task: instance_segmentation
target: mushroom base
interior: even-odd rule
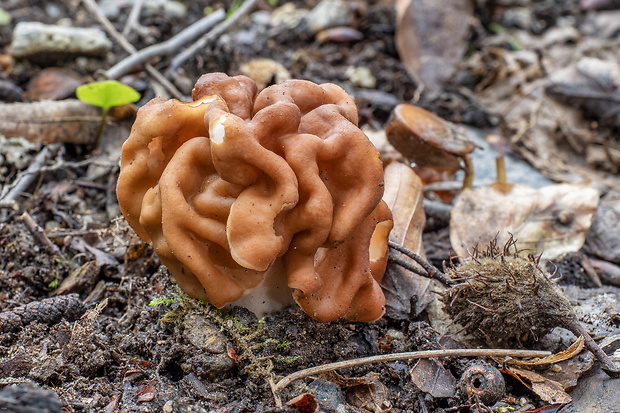
[[[277,312],[296,304],[292,296],[293,291],[287,284],[286,274],[281,259],[277,259],[265,273],[265,278],[261,284],[251,291],[239,299],[224,308],[229,308],[237,306],[244,307],[252,312],[259,318],[269,314]]]

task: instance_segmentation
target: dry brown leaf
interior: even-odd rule
[[[469,256],[468,249],[478,245],[485,245],[497,238],[497,245],[503,245],[512,235],[517,240],[519,249],[529,249],[534,254],[543,253],[543,258],[551,259],[564,253],[578,251],[583,245],[586,234],[598,205],[599,196],[597,191],[587,183],[573,184],[558,184],[536,189],[527,186],[496,183],[485,187],[464,190],[452,210],[450,228],[450,239],[453,248],[461,258]]]
[[[358,408],[363,412],[370,412],[379,413],[388,412],[391,410],[392,406],[390,399],[390,393],[386,386],[377,379],[366,384],[356,385],[348,388],[345,395],[348,403],[353,406]]]
[[[400,56],[409,74],[416,80],[421,82],[430,90],[439,90],[451,76],[455,66],[461,59],[468,46],[467,41],[473,10],[471,2],[455,0],[427,1],[421,0],[397,0],[396,4],[397,20],[397,29],[395,37],[396,46]]]
[[[425,216],[422,202],[423,198],[422,183],[413,170],[405,164],[393,162],[387,165],[384,176],[385,190],[383,198],[393,212],[394,226],[390,234],[390,240],[406,247],[423,257],[422,233],[425,223]],[[428,292],[430,279],[414,274],[394,264],[389,264],[382,282],[382,286],[386,299],[387,313],[392,317],[400,319],[409,317],[411,310],[410,300],[413,296],[417,297],[417,307],[414,313],[419,314],[433,297]]]
[[[570,403],[572,400],[571,396],[564,391],[562,385],[539,374],[529,370],[514,368],[510,368],[508,371],[530,384],[532,391],[544,401],[548,403]]]
[[[0,134],[9,137],[23,137],[35,143],[55,143],[59,142],[81,144],[93,144],[98,126],[101,120],[101,109],[77,100],[64,100],[62,101],[51,101],[28,103],[22,103],[0,104]]]
[[[548,369],[540,373],[548,379],[560,383],[566,392],[572,389],[577,385],[578,381],[585,372],[591,369],[594,364],[595,359],[592,353],[588,351],[584,351],[577,356],[570,359],[559,362],[554,365],[555,369]]]
[[[433,359],[420,359],[410,371],[410,375],[413,383],[422,391],[427,393],[436,398],[446,398],[454,396],[457,382],[451,372],[446,369],[437,361]]]
[[[69,69],[56,67],[50,67],[42,70],[34,77],[30,80],[26,94],[31,101],[54,100],[60,100],[74,95],[76,88],[86,82],[86,78],[76,72]]]
[[[288,406],[297,408],[300,413],[312,413],[316,411],[318,405],[313,394],[308,393],[304,393],[292,399],[285,404]]]
[[[584,340],[581,335],[575,342],[565,350],[559,353],[555,354],[542,358],[537,358],[530,360],[522,360],[514,359],[507,362],[506,364],[510,365],[519,366],[537,366],[558,363],[562,361],[567,360],[577,355],[583,350],[584,346]]]

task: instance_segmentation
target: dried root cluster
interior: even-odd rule
[[[524,257],[525,253],[517,249],[515,240],[511,239],[502,248],[492,243],[483,251],[473,250],[470,260],[447,270],[447,274],[452,280],[459,281],[441,297],[445,310],[455,322],[462,326],[466,332],[497,345],[506,346],[524,343],[541,337],[554,327],[576,322],[576,316],[569,302],[555,282],[553,276],[539,265],[539,259],[531,254]]]

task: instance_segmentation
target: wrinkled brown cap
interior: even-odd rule
[[[117,193],[122,212],[141,238],[152,242],[158,255],[187,293],[221,307],[238,299],[261,283],[267,270],[278,260],[283,261],[289,287],[293,288],[296,301],[311,316],[321,321],[331,321],[344,316],[351,320],[368,321],[382,317],[384,300],[380,285],[387,258],[387,239],[392,223],[390,210],[381,200],[383,189],[383,171],[378,152],[357,126],[357,111],[351,98],[337,85],[291,80],[268,88],[257,95],[255,84],[249,78],[216,73],[202,76],[194,87],[192,103],[154,99],[140,110],[130,136],[123,148]]]
[[[453,172],[460,169],[460,157],[470,154],[476,147],[468,138],[464,129],[447,121],[424,109],[417,106],[406,104],[399,104],[393,111],[386,127],[386,135],[393,146],[406,157],[420,166],[429,166],[442,170]]]

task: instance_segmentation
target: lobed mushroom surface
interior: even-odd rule
[[[383,316],[385,299],[380,286],[387,261],[387,239],[392,226],[391,212],[383,200],[383,167],[376,149],[357,125],[357,110],[351,97],[335,84],[318,85],[305,80],[289,80],[258,92],[255,83],[245,76],[229,77],[221,72],[202,75],[195,85],[190,102],[155,98],[139,110],[129,138],[123,145],[117,195],[122,213],[141,239],[152,243],[159,258],[168,268],[180,287],[192,297],[205,300],[219,308],[234,302],[258,287],[270,271],[283,271],[295,301],[310,316],[320,321],[331,321],[343,317],[355,321],[373,321]]]

